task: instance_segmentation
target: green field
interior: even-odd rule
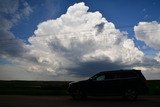
[[[3,95],[67,95],[68,93],[67,94],[67,89],[69,82],[70,81],[0,81],[0,94]]]
[[[68,93],[67,94],[67,89],[69,81],[0,81],[0,95],[67,95]],[[160,80],[148,80],[147,82],[149,89],[149,95],[160,95]]]
[[[160,80],[149,80],[148,79],[147,84],[149,88],[149,93],[147,94],[152,95],[160,95]]]

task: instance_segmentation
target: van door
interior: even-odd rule
[[[106,79],[105,74],[97,74],[94,78],[93,77],[91,81],[90,79],[90,81],[87,87],[89,88],[87,88],[88,90],[87,89],[88,94],[93,95],[103,95],[105,91],[104,84],[105,86],[105,77]]]
[[[104,86],[105,90],[105,94],[108,95],[118,95],[122,93],[123,85],[123,80],[119,78],[117,73],[115,72],[109,72],[106,74],[106,78]]]

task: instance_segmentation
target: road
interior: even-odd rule
[[[149,96],[141,97],[136,101],[125,101],[123,100],[119,97],[91,97],[87,100],[83,101],[75,101],[69,96],[29,96],[11,95],[0,95],[0,107],[160,107],[160,96]]]

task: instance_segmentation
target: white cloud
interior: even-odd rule
[[[13,24],[17,23],[20,19],[28,17],[32,11],[32,9],[29,4],[25,1],[13,0],[1,0],[0,3],[0,15],[1,13],[0,19],[4,19]]]
[[[62,15],[58,18],[54,20],[48,20],[41,23],[37,26],[37,30],[34,31],[34,35],[33,35],[27,40],[31,43],[23,46],[26,51],[22,53],[19,57],[8,57],[3,54],[8,60],[12,62],[16,65],[23,67],[23,71],[27,71],[28,76],[35,73],[42,74],[42,80],[45,74],[44,78],[58,80],[71,80],[76,79],[74,75],[87,74],[83,72],[93,73],[88,71],[97,70],[101,70],[100,67],[110,70],[112,69],[127,68],[144,68],[141,70],[148,71],[147,68],[158,68],[158,59],[157,61],[153,59],[152,60],[145,58],[143,52],[138,49],[135,45],[133,40],[128,38],[126,32],[120,32],[120,30],[116,29],[114,24],[112,22],[108,22],[102,15],[100,12],[88,12],[89,7],[82,2],[69,7],[66,13]],[[137,39],[139,36],[139,26],[135,26],[135,32],[137,31],[138,34]],[[32,76],[31,78],[37,79],[37,80],[41,77]],[[159,73],[158,69],[156,69],[156,73]]]
[[[31,12],[33,12],[32,8],[30,6],[27,2],[23,2],[24,9],[22,9],[22,14],[25,16],[29,16]]]
[[[0,12],[2,12],[8,14],[13,14],[18,10],[19,2],[18,0],[1,0],[0,3]]]
[[[0,29],[3,30],[9,30],[12,26],[12,22],[7,20],[8,19],[0,18]]]
[[[149,46],[156,49],[160,49],[160,23],[159,23],[155,21],[151,22],[139,22],[139,23],[138,25],[134,27],[135,34],[137,39],[143,41]]]
[[[160,52],[158,53],[157,54],[154,59],[158,61],[159,63],[160,61]]]
[[[121,64],[126,64],[128,65],[136,63],[141,63],[144,55],[134,44],[133,40],[127,38],[126,33],[121,32],[117,29],[115,27],[113,23],[109,22],[104,18],[100,12],[88,12],[89,7],[83,3],[77,3],[69,7],[66,14],[61,15],[58,19],[45,21],[39,24],[37,30],[35,30],[34,35],[27,40],[31,43],[25,47],[31,51],[27,55],[35,57],[36,61],[35,65],[29,65],[29,71],[33,70],[34,71],[42,71],[52,72],[54,75],[67,73],[68,69],[79,67],[83,63],[94,61],[106,61],[105,64],[109,61],[113,63],[118,62]]]
[[[1,0],[0,3],[0,36],[0,58],[3,57],[20,57],[25,56],[21,54],[24,54],[27,50],[25,48],[25,43],[23,43],[23,41],[19,39],[16,39],[15,35],[11,32],[11,29],[15,23],[16,24],[19,20],[20,21],[21,18],[28,17],[32,11],[31,7],[30,6],[26,1],[12,0]]]
[[[160,23],[156,22],[157,21],[154,21],[150,22],[139,22],[137,26],[134,27],[135,34],[137,39],[142,41],[146,43],[145,44],[152,48],[157,49],[155,50],[160,50]],[[144,72],[145,76],[149,79],[159,79],[160,75],[160,53],[157,53],[157,54],[154,58],[150,59],[145,58],[145,60],[143,62],[142,67],[141,65],[136,68],[139,68]]]

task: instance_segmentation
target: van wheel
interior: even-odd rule
[[[126,89],[124,93],[124,99],[132,101],[136,100],[138,95],[136,90],[134,89],[133,89],[129,88],[131,89]]]
[[[74,100],[79,100],[87,98],[86,97],[84,93],[80,90],[78,89],[77,89],[73,91],[72,96]]]

